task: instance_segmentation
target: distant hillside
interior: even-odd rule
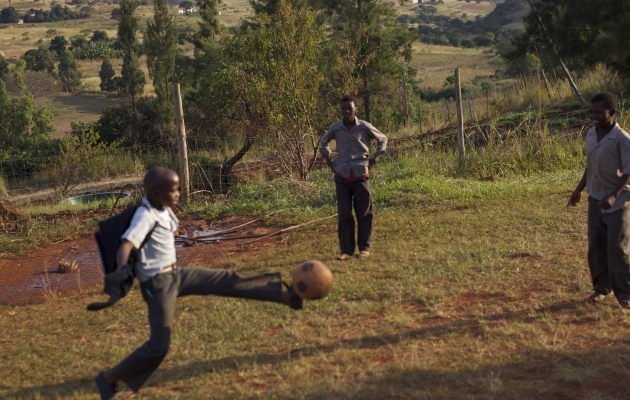
[[[460,47],[481,47],[492,46],[511,30],[520,28],[522,24],[522,18],[527,10],[527,3],[523,0],[506,0],[498,4],[485,16],[478,15],[472,19],[464,12],[451,12],[450,16],[440,12],[441,6],[436,2],[426,2],[407,10],[413,12],[400,15],[397,20],[410,30],[417,33],[421,41],[428,44],[445,45]],[[448,10],[453,11],[452,7],[441,10]]]

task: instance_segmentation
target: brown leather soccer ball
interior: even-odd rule
[[[332,288],[333,280],[333,275],[330,269],[320,261],[314,260],[309,260],[299,265],[295,270],[293,274],[293,287],[297,295],[303,299],[310,300],[320,299],[326,297]]]

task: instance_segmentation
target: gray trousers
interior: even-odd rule
[[[622,209],[612,213],[603,213],[596,199],[589,197],[588,226],[588,262],[594,291],[606,295],[612,291],[620,302],[630,302],[630,209]]]
[[[365,250],[370,251],[372,246],[373,213],[372,200],[372,196],[368,179],[355,182],[351,182],[335,177],[338,214],[338,233],[341,253],[353,255],[356,247],[355,234],[355,221],[352,212],[353,208],[356,215],[358,230],[358,243],[359,251]]]
[[[156,275],[149,280],[141,283],[142,295],[148,306],[148,317],[150,328],[150,339],[115,367],[112,370],[112,374],[127,384],[132,390],[137,392],[145,382],[158,367],[168,352],[177,297],[192,295],[213,295],[251,299],[274,302],[282,302],[282,285],[280,273],[270,273],[242,275],[232,271],[201,268],[177,268],[172,271]]]

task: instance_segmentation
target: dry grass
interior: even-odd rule
[[[473,0],[469,3],[461,0],[443,0],[444,4],[435,4],[425,1],[426,5],[432,5],[438,8],[438,13],[453,18],[462,16],[465,13],[468,19],[473,19],[479,16],[483,17],[493,11],[497,3],[503,2],[503,0],[486,0],[482,1],[478,4]],[[411,14],[418,5],[407,2],[402,5],[397,1],[393,3],[400,14]]]
[[[427,208],[418,191],[418,202],[402,211],[384,210],[377,211],[375,250],[370,260],[341,263],[331,260],[336,252],[335,223],[285,237],[277,248],[266,250],[250,258],[236,258],[222,266],[243,271],[281,270],[285,276],[303,259],[321,259],[334,270],[336,282],[328,300],[308,303],[306,311],[297,313],[280,306],[230,299],[190,297],[179,300],[171,353],[142,391],[143,398],[326,399],[439,399],[626,398],[630,352],[627,347],[628,314],[615,306],[612,299],[600,307],[588,306],[581,300],[588,295],[589,281],[585,260],[585,208],[568,209],[563,206],[574,182],[564,180],[534,194],[512,195],[493,200],[473,199],[458,204],[436,203]],[[94,291],[64,300],[55,299],[39,305],[0,307],[0,322],[5,329],[0,341],[0,359],[5,360],[1,375],[0,397],[9,398],[97,398],[90,378],[101,369],[117,362],[147,338],[146,309],[136,288],[128,298],[110,310],[92,314],[84,311],[84,305],[98,297]],[[127,390],[120,397],[130,398]]]

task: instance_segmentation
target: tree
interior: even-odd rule
[[[174,116],[172,97],[172,92],[169,84],[174,73],[177,42],[177,33],[176,28],[173,23],[173,18],[169,8],[167,0],[154,0],[154,18],[148,20],[144,40],[147,64],[149,74],[153,79],[153,84],[155,92],[157,96],[157,110],[163,121],[163,126],[167,127],[171,127]]]
[[[26,62],[19,58],[16,62],[13,72],[13,77],[15,86],[18,93],[26,89],[26,85],[24,81],[23,73],[26,66]]]
[[[630,48],[626,45],[630,38],[630,33],[627,29],[630,19],[630,0],[623,0],[600,2],[589,0],[543,0],[534,3],[537,11],[561,56],[572,69],[583,69],[593,67],[602,63],[626,78],[630,77]],[[525,30],[512,40],[513,49],[502,54],[511,64],[527,54],[539,53],[542,61],[548,60],[557,66],[557,59],[551,54],[549,41],[543,31],[535,13],[531,12],[524,18]]]
[[[381,0],[324,0],[326,9],[335,15],[333,21],[334,27],[333,31],[338,40],[347,41],[355,59],[355,76],[361,80],[361,88],[359,92],[363,100],[365,113],[364,118],[371,123],[372,115],[371,99],[373,95],[377,94],[387,78],[400,76],[400,60],[410,61],[411,53],[411,45],[415,38],[411,33],[395,20],[396,12],[392,5]]]
[[[193,8],[193,2],[189,0],[184,0],[179,3],[179,7],[186,10],[189,9]]]
[[[107,41],[109,40],[107,32],[106,32],[102,30],[95,30],[90,40],[90,41],[94,42],[103,41]]]
[[[8,65],[8,63],[5,58],[1,53],[0,56],[0,79],[9,72]]]
[[[64,36],[55,36],[51,41],[49,47],[50,50],[55,52],[60,55],[61,54],[66,50],[68,43],[68,42]]]
[[[99,76],[101,81],[100,85],[101,91],[108,92],[113,92],[119,90],[116,86],[116,82],[114,79],[115,75],[115,71],[109,57],[105,56],[103,59],[99,73]]]
[[[42,45],[36,50],[30,50],[26,52],[23,56],[23,58],[26,63],[26,69],[37,71],[41,71],[45,70],[49,73],[53,75],[55,67],[55,52],[49,50],[47,46]]]
[[[139,0],[121,0],[119,4],[120,5],[121,13],[118,25],[118,39],[123,50],[123,59],[122,74],[119,89],[121,94],[130,96],[132,104],[132,111],[134,114],[134,130],[137,131],[135,124],[136,102],[137,96],[141,95],[144,89],[145,79],[144,73],[140,68],[140,64],[138,60],[137,53],[138,43],[136,38],[139,27],[139,18],[135,15],[135,11],[140,4]]]
[[[68,92],[73,92],[79,90],[81,87],[81,79],[82,75],[79,68],[79,64],[75,59],[72,52],[65,50],[61,55],[58,70],[58,76],[62,86],[62,89]]]
[[[254,10],[255,14],[264,13],[269,15],[275,13],[281,0],[249,0],[250,4]],[[290,0],[291,5],[295,8],[301,9],[305,9],[309,4],[309,0]],[[313,3],[313,1],[310,2]]]
[[[0,80],[0,158],[34,156],[45,154],[50,150],[52,142],[52,134],[54,130],[53,123],[53,113],[47,108],[37,108],[33,95],[29,93],[24,96],[9,97],[4,81]],[[18,60],[15,68],[19,68],[19,64],[24,64],[24,60]]]
[[[0,23],[7,24],[17,23],[19,21],[20,17],[20,13],[13,7],[7,7],[0,10]]]
[[[117,20],[121,19],[120,18],[121,13],[120,8],[114,8],[111,13],[111,19]]]
[[[225,40],[225,53],[231,61],[228,67],[208,78],[206,82],[210,96],[207,105],[219,112],[227,113],[241,123],[245,138],[243,148],[231,159],[224,162],[225,168],[229,170],[251,146],[256,136],[271,135],[276,139],[276,155],[285,172],[304,180],[308,179],[317,157],[319,135],[321,127],[316,124],[319,97],[320,90],[325,78],[317,65],[323,54],[324,29],[316,22],[317,16],[315,12],[293,8],[288,2],[281,0],[274,15],[258,14],[253,20],[254,24],[248,27],[243,35],[228,36]]]
[[[73,124],[73,134],[67,135],[62,139],[60,149],[60,154],[56,163],[57,169],[53,176],[54,180],[53,186],[56,194],[59,199],[66,198],[70,191],[82,183],[99,179],[107,175],[108,171],[107,156],[108,146],[101,142],[99,136],[91,126],[80,126]]]

